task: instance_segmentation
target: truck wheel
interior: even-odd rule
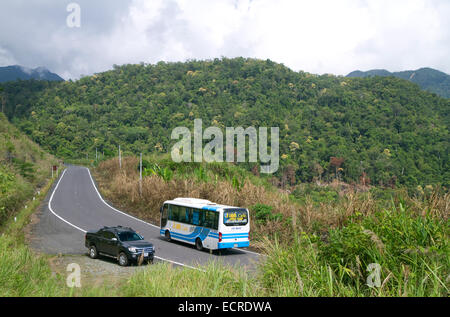
[[[196,241],[195,245],[197,250],[202,251],[203,249],[203,247],[202,242],[200,238],[197,238]]]
[[[118,259],[120,267],[121,266],[128,266],[128,262],[129,263],[127,255],[123,252],[122,251],[119,255]]]
[[[90,258],[95,259],[98,257],[98,253],[96,248],[95,245],[91,245],[89,249],[89,254]]]
[[[171,235],[169,230],[166,230],[165,233],[165,237],[168,242],[172,241],[171,240]]]

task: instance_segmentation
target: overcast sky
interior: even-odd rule
[[[184,61],[188,59],[208,59],[239,56],[269,59],[287,66],[296,71],[302,70],[318,74],[329,73],[345,75],[354,70],[365,70],[383,68],[392,71],[416,69],[422,67],[432,67],[450,74],[450,0],[339,0],[290,1],[276,0],[79,0],[75,1],[55,0],[0,0],[0,66],[16,64],[29,67],[44,66],[66,79],[79,77],[111,69],[113,64],[167,61]],[[71,28],[67,23],[68,12],[66,7],[71,3],[77,3],[81,9],[80,27]]]

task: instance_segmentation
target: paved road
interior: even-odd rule
[[[159,227],[153,225],[133,217],[115,208],[102,198],[88,169],[84,167],[69,166],[61,175],[46,199],[46,203],[38,217],[38,221],[32,228],[32,235],[31,246],[41,251],[52,254],[84,254],[88,251],[84,246],[84,240],[85,232],[89,230],[96,230],[103,226],[114,226],[119,225],[131,227],[143,235],[147,241],[152,242],[156,249],[155,254],[157,259],[171,262],[175,264],[194,267],[213,261],[220,261],[226,264],[242,266],[249,270],[254,269],[261,255],[246,250],[234,249],[224,252],[220,255],[212,254],[208,251],[198,251],[193,246],[176,242],[167,242],[159,234]]]

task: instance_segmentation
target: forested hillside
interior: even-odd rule
[[[317,180],[330,181],[336,178],[347,182],[391,186],[402,184],[412,186],[442,183],[448,187],[450,177],[448,124],[450,109],[450,100],[421,90],[418,86],[407,81],[391,77],[349,78],[328,75],[318,76],[303,72],[295,72],[282,65],[269,61],[239,58],[231,59],[224,58],[207,61],[191,61],[184,63],[167,63],[114,66],[113,70],[77,80],[58,83],[32,81],[17,83],[5,83],[3,109],[9,119],[50,152],[62,158],[93,157],[96,148],[107,156],[116,156],[118,144],[127,153],[169,152],[173,143],[170,139],[172,129],[178,126],[192,127],[194,118],[203,118],[203,126],[234,127],[280,127],[280,169],[275,175],[280,185],[289,185]],[[254,165],[242,164],[250,170]]]

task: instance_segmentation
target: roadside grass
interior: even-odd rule
[[[0,297],[58,297],[85,296],[89,297],[108,296],[119,296],[112,284],[105,283],[99,286],[92,286],[82,284],[82,288],[69,288],[66,284],[67,274],[53,273],[50,267],[49,260],[50,256],[46,255],[37,254],[29,249],[25,244],[19,242],[13,237],[3,234],[0,238]]]
[[[31,192],[31,195],[23,199],[22,203],[24,207],[18,211],[14,217],[9,217],[7,221],[0,227],[0,232],[2,232],[2,235],[7,235],[14,238],[17,242],[24,243],[24,229],[28,224],[30,220],[30,217],[36,210],[45,198],[53,183],[55,179],[50,179],[46,185],[42,187],[40,191],[34,195]],[[34,197],[30,199],[30,196]]]
[[[235,268],[227,267],[217,263],[211,263],[200,267],[201,271],[189,268],[178,268],[168,263],[159,263],[154,265],[150,265],[147,269],[137,272],[119,289],[122,296],[176,297],[244,297],[261,296],[260,289],[256,286],[257,280],[249,278],[247,274]]]
[[[45,197],[53,182],[49,181],[39,195],[35,196],[35,200],[29,200],[27,208],[23,208],[17,213],[16,217],[10,218],[1,228],[2,233],[0,237],[0,296],[63,296],[69,294],[63,286],[65,282],[60,278],[52,276],[47,257],[35,254],[24,243],[25,239],[24,228],[29,222],[30,216],[40,204]]]
[[[53,183],[54,179],[46,184],[35,198],[25,202],[26,207],[17,212],[16,216],[8,219],[0,229],[0,297],[44,297],[89,296],[117,296],[116,288],[108,284],[95,287],[89,286],[84,286],[80,288],[69,288],[66,284],[66,274],[53,273],[49,265],[50,255],[38,254],[32,251],[25,243],[25,227],[30,223],[30,217],[40,205],[45,198]]]
[[[269,257],[261,269],[263,287],[277,294],[283,293],[287,296],[434,296],[446,297],[449,295],[450,268],[449,257],[448,222],[433,218],[429,215],[419,216],[412,214],[403,204],[378,212],[372,216],[349,221],[344,227],[331,230],[329,236],[323,241],[316,235],[303,232],[297,234],[293,244],[288,247],[282,245],[276,241],[264,241],[263,246]],[[379,265],[379,284],[369,276],[376,277],[375,265]],[[366,284],[372,280],[372,288]]]
[[[23,244],[17,242],[11,236],[2,235],[0,238],[0,251],[2,256],[0,258],[0,296],[4,297],[9,296],[63,296],[61,285],[62,281],[52,277],[51,272],[45,257],[36,256],[30,251],[28,247]]]

